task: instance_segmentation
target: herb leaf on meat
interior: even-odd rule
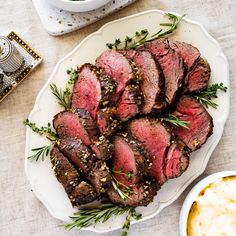
[[[217,84],[219,83],[215,83],[210,86],[205,90],[201,92],[196,93],[194,96],[195,98],[207,108],[210,106],[216,109],[217,109],[218,105],[218,104],[213,101],[213,99],[217,98],[217,91],[219,90],[225,92],[227,92],[227,88],[228,89],[223,83]]]
[[[177,127],[179,127],[188,128],[189,124],[189,122],[179,119],[179,118],[172,114],[168,114],[164,117],[158,118],[162,121],[168,122],[169,123]]]
[[[168,27],[170,27],[166,30],[161,29],[156,33],[152,35],[151,36],[147,29],[144,29],[139,32],[136,32],[134,36],[130,37],[126,36],[125,40],[122,41],[120,38],[116,39],[114,43],[108,43],[106,44],[108,48],[113,49],[134,49],[142,45],[147,42],[151,42],[152,41],[168,35],[174,32],[185,15],[183,15],[179,17],[171,13],[167,13],[166,15],[170,21],[169,23],[161,23],[160,26]]]
[[[129,214],[128,215],[122,229],[123,229],[121,236],[122,235],[127,235],[127,231],[129,230],[130,224],[131,219],[139,220],[142,216],[141,214],[137,213],[133,207],[114,204],[112,203],[106,203],[101,206],[96,208],[82,209],[73,215],[75,216],[69,217],[71,218],[73,222],[71,223],[66,224],[62,225],[64,228],[69,230],[75,227],[79,229],[90,226],[99,222],[104,223],[108,220],[113,216],[118,216],[123,214],[127,212]]]

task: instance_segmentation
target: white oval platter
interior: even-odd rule
[[[50,91],[49,86],[52,82],[63,88],[67,80],[66,69],[80,65],[86,62],[94,63],[96,57],[106,49],[106,43],[113,42],[117,38],[125,38],[126,35],[132,35],[137,31],[144,29],[148,29],[150,33],[154,33],[158,31],[159,27],[159,23],[167,22],[168,20],[163,11],[155,10],[151,10],[114,21],[104,25],[101,29],[85,38],[75,49],[64,58],[58,62],[52,74],[38,95],[33,109],[29,116],[29,119],[39,125],[45,125],[52,120],[54,115],[62,109],[56,102]],[[143,217],[139,222],[149,219],[157,215],[163,208],[168,206],[179,197],[186,187],[204,171],[211,155],[220,140],[229,111],[230,95],[229,91],[226,93],[220,92],[217,101],[218,105],[218,109],[208,109],[214,120],[214,133],[203,147],[191,155],[190,165],[186,172],[180,177],[167,182],[158,193],[153,202],[146,207],[141,207],[137,208],[138,212],[142,213]],[[77,209],[72,208],[69,200],[62,186],[56,179],[51,168],[49,157],[43,162],[30,162],[27,158],[30,154],[32,148],[38,147],[47,144],[47,140],[35,134],[27,127],[26,139],[25,160],[25,170],[33,191],[36,196],[46,207],[52,216],[63,221],[69,221],[69,216],[72,216]],[[219,45],[207,32],[202,25],[186,18],[184,18],[175,34],[171,38],[189,43],[197,47],[201,52],[202,56],[208,60],[212,70],[211,83],[223,82],[229,88],[229,74],[228,63]],[[102,233],[114,230],[120,228],[125,220],[125,216],[111,218],[106,224],[99,223],[94,227],[90,227],[83,229]]]

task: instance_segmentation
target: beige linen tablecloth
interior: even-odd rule
[[[205,172],[197,181],[205,176],[218,171],[236,169],[236,158],[235,154],[236,148],[236,75],[236,0],[230,0],[148,0],[139,0],[134,4],[119,12],[81,30],[61,37],[53,37],[48,35],[42,27],[31,0],[18,1],[10,0],[6,1],[0,0],[0,34],[4,35],[13,30],[17,32],[39,52],[45,59],[44,63],[27,78],[5,101],[0,104],[0,210],[0,236],[18,235],[22,236],[33,235],[48,235],[52,236],[67,235],[98,235],[91,232],[78,232],[74,230],[68,232],[58,226],[61,222],[51,217],[47,210],[37,199],[31,191],[24,172],[25,127],[21,123],[29,114],[34,104],[36,96],[48,78],[58,60],[66,55],[87,35],[97,30],[106,22],[149,9],[154,8],[188,14],[189,18],[201,22],[210,34],[218,40],[230,63],[231,97],[231,111],[221,140],[213,154]],[[132,226],[129,235],[153,236],[158,235],[179,236],[178,225],[180,211],[184,198],[191,188],[194,182],[173,204],[165,209],[157,216],[147,221]],[[120,235],[120,230],[102,235]]]

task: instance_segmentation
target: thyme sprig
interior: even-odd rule
[[[23,123],[27,126],[31,128],[33,132],[34,132],[40,135],[40,136],[44,136],[51,141],[56,141],[58,138],[57,134],[53,131],[52,132],[52,127],[50,123],[47,124],[47,126],[44,126],[40,127],[36,126],[36,124],[30,121],[28,120],[30,119],[25,119]]]
[[[37,147],[39,148],[33,148],[31,151],[33,152],[31,156],[30,156],[27,158],[33,161],[33,160],[37,162],[40,158],[43,162],[46,155],[47,157],[49,153],[54,144],[58,139],[58,137],[56,133],[52,130],[50,122],[49,124],[48,122],[47,126],[38,127],[35,123],[29,121],[29,119],[26,119],[23,123],[25,124],[23,125],[29,126],[32,130],[34,132],[40,135],[40,136],[44,136],[51,141],[51,144],[47,146]]]
[[[121,215],[125,213],[128,213],[128,215],[122,229],[123,229],[122,233],[120,234],[123,236],[127,235],[130,226],[130,222],[132,218],[137,220],[141,219],[142,215],[136,212],[134,208],[127,206],[119,205],[111,203],[106,203],[96,208],[82,209],[75,213],[74,212],[74,216],[70,217],[73,222],[71,223],[66,224],[62,225],[64,228],[69,230],[75,227],[79,229],[90,226],[99,222],[105,223],[107,221],[113,216],[117,216]]]
[[[212,100],[218,97],[217,94],[218,90],[225,92],[227,92],[227,88],[228,89],[223,83],[217,84],[219,83],[215,83],[208,87],[206,90],[195,94],[194,97],[207,108],[210,107],[208,106],[215,108],[213,109],[217,109],[218,106],[219,105]]]
[[[139,32],[137,31],[134,36],[130,37],[131,36],[126,36],[125,40],[122,41],[120,38],[116,39],[114,43],[108,43],[106,44],[108,48],[113,49],[134,49],[142,45],[147,42],[151,42],[152,41],[169,35],[173,33],[177,28],[179,24],[185,15],[183,15],[179,17],[171,13],[167,13],[164,15],[168,16],[169,21],[171,22],[165,23],[161,23],[160,26],[169,27],[167,30],[161,29],[157,32],[155,34],[151,35],[147,29],[144,29]]]
[[[47,146],[43,146],[38,148],[35,148],[31,150],[33,153],[32,155],[27,158],[32,161],[36,161],[36,162],[41,158],[42,161],[44,161],[45,157],[49,155],[49,153],[54,143],[54,142],[52,143],[51,144]]]
[[[172,114],[169,114],[165,115],[165,117],[158,118],[162,121],[168,122],[169,123],[177,127],[179,127],[188,128],[189,124],[189,122],[179,119],[179,118]]]
[[[53,95],[57,98],[58,102],[58,104],[62,106],[66,109],[70,109],[71,103],[71,92],[69,88],[67,86],[63,91],[62,89],[57,87],[54,83],[50,84],[50,88]]]

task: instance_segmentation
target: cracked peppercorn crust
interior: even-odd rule
[[[80,206],[80,205],[88,203],[97,199],[98,195],[98,194],[92,186],[86,182],[82,180],[80,175],[76,169],[74,167],[68,160],[60,151],[57,146],[54,146],[50,154],[50,158],[56,178],[63,186],[73,206]]]

